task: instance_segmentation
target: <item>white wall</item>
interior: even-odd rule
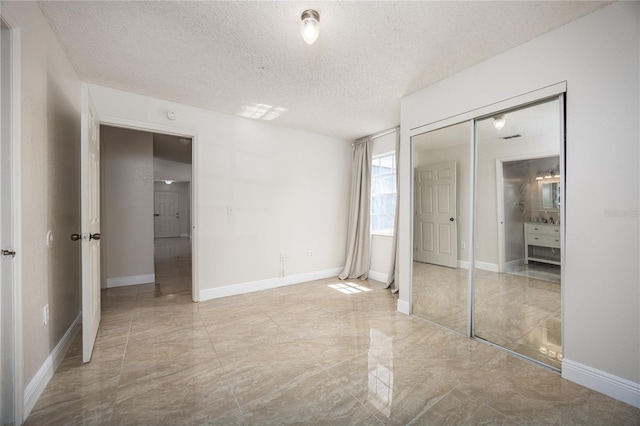
[[[381,235],[377,234],[371,236],[371,251],[369,277],[386,283],[391,262],[391,256],[393,237],[388,235]],[[372,155],[375,156],[395,152],[396,144],[396,131],[374,139],[372,143]]]
[[[351,148],[348,142],[209,111],[98,86],[91,86],[91,92],[100,120],[125,120],[141,123],[171,133],[194,135],[193,180],[193,242],[195,270],[196,299],[202,300],[331,275],[336,276],[344,267],[350,181]],[[290,259],[285,265],[283,278],[279,254],[287,254]],[[165,117],[168,110],[176,111],[178,119],[172,122]]]
[[[162,181],[156,181],[154,184],[154,192],[162,191],[167,192],[177,192],[179,197],[179,204],[178,208],[179,216],[179,231],[181,237],[190,237],[190,223],[191,221],[190,216],[191,212],[190,195],[190,182],[175,182],[168,184]]]
[[[80,232],[79,168],[80,102],[80,82],[35,2],[2,2],[2,14],[11,27],[20,31],[21,45],[20,57],[21,75],[20,113],[21,117],[21,157],[19,176],[21,182],[22,246],[16,258],[22,270],[23,374],[24,387],[30,389],[35,398],[25,402],[34,404],[37,397],[37,385],[46,383],[46,377],[60,360],[49,357],[68,330],[74,325],[80,311],[80,243],[70,241],[70,234]],[[43,307],[48,304],[50,308],[50,322],[43,326],[42,317]],[[54,237],[51,249],[46,246],[46,237],[49,229]]]
[[[192,165],[184,163],[155,158],[153,160],[153,165],[154,179],[169,180],[188,182],[192,179]]]
[[[105,271],[106,287],[140,284],[154,281],[154,239],[153,216],[154,209],[153,152],[153,135],[150,133],[108,126],[100,126],[102,172],[101,193],[102,267]]]
[[[399,309],[408,313],[410,287],[408,274],[411,265],[410,238],[410,210],[409,137],[417,127],[455,116],[468,120],[479,108],[563,81],[567,81],[566,194],[566,231],[563,310],[563,376],[640,406],[640,272],[638,267],[640,232],[638,213],[640,189],[639,162],[639,108],[640,4],[636,2],[617,2],[411,95],[402,100],[401,193],[400,298]],[[491,106],[482,111],[490,112]]]

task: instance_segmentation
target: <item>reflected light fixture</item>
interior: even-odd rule
[[[168,185],[173,183],[173,181],[171,180],[165,180],[165,183],[168,184]]]
[[[320,19],[319,14],[316,10],[308,9],[303,12],[301,16],[301,20],[300,29],[302,37],[307,44],[313,44],[317,39],[319,35],[319,23]]]
[[[506,122],[504,115],[500,115],[493,118],[493,123],[494,127],[498,130],[500,130],[505,126]]]

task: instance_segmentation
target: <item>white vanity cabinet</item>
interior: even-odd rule
[[[528,264],[530,260],[548,263],[556,265],[561,265],[559,252],[561,247],[561,242],[560,225],[541,223],[524,223],[525,252],[525,263]],[[558,253],[557,258],[553,256],[536,255],[536,247],[545,247],[554,249],[558,249]],[[532,247],[531,252],[530,256],[530,247]]]

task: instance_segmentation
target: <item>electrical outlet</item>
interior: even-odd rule
[[[49,321],[49,306],[48,304],[43,307],[42,319],[43,325],[47,325]]]
[[[308,253],[308,257],[313,257],[314,255],[313,251],[309,251]]]
[[[280,261],[282,262],[286,262],[290,260],[289,255],[285,253],[284,253],[280,255]]]

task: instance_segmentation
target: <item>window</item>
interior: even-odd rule
[[[396,159],[395,152],[373,157],[372,168],[371,209],[371,234],[381,234],[392,235],[394,230],[394,220],[396,205]]]

